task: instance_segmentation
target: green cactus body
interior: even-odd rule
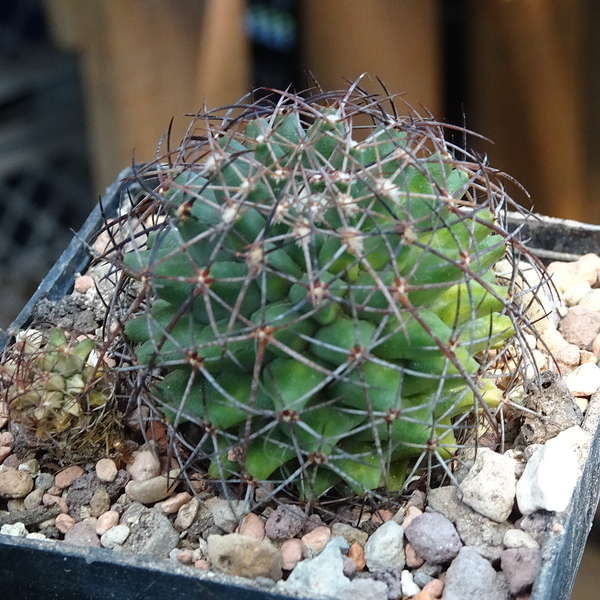
[[[461,412],[475,411],[487,399],[492,406],[502,396],[491,380],[481,386],[487,350],[500,347],[516,330],[507,288],[496,283],[492,267],[504,255],[511,238],[495,224],[494,213],[502,193],[486,184],[489,174],[479,164],[456,161],[448,151],[439,126],[432,121],[394,118],[356,89],[321,102],[290,97],[272,108],[253,106],[220,129],[214,120],[205,119],[203,137],[185,139],[173,167],[160,168],[157,209],[165,218],[162,229],[150,235],[147,246],[125,254],[126,272],[145,280],[148,310],[125,324],[126,335],[137,344],[137,364],[165,369],[153,392],[170,422],[196,421],[209,431],[199,453],[207,459],[211,476],[239,473],[256,480],[289,478],[303,496],[314,496],[340,484],[361,492],[381,488],[401,490],[409,461],[432,448],[432,439],[438,440],[438,455],[450,456],[455,440],[451,421]],[[369,133],[353,124],[353,119],[367,115],[374,123]],[[482,204],[471,199],[487,189]]]

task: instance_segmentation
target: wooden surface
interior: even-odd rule
[[[302,47],[304,52],[303,68],[310,71],[324,89],[341,89],[345,78],[352,80],[366,72],[371,76],[361,84],[370,92],[382,92],[375,75],[382,80],[390,92],[396,94],[406,93],[405,99],[422,113],[421,104],[435,115],[440,115],[443,107],[441,73],[441,59],[439,2],[435,0],[326,0],[302,0],[301,6]]]
[[[190,121],[184,114],[198,112],[205,105],[213,108],[236,101],[250,89],[248,51],[243,29],[243,0],[95,0],[91,2],[76,0],[49,0],[48,4],[55,37],[62,45],[79,51],[81,56],[95,184],[99,191],[114,180],[117,173],[133,161],[149,160],[155,158],[158,142],[168,129],[170,120],[174,119],[172,140],[175,147],[181,139]]]
[[[600,48],[593,14],[600,18],[592,0],[466,0],[469,26],[466,36],[468,84],[464,90],[466,126],[488,137],[494,144],[476,142],[477,151],[489,156],[490,164],[513,175],[530,193],[535,210],[553,216],[600,223],[600,154],[598,104],[600,85],[587,86],[586,76],[598,74],[599,57],[590,56],[590,48]],[[189,121],[182,114],[232,103],[251,89],[251,67],[243,20],[244,0],[47,0],[56,40],[80,53],[86,93],[88,122],[96,184],[99,191],[134,157],[142,161],[153,157],[159,140],[174,117],[173,142],[178,143]],[[303,70],[312,73],[324,90],[338,89],[364,72],[370,73],[361,84],[370,91],[381,91],[375,76],[379,76],[392,94],[408,93],[403,98],[422,113],[428,110],[439,119],[445,119],[442,68],[442,9],[453,4],[436,0],[302,0],[299,4]],[[528,200],[515,189],[510,189],[522,203]],[[300,88],[312,85],[309,76]]]
[[[495,145],[479,144],[480,148],[489,155],[491,164],[509,173],[521,182],[530,193],[535,210],[553,216],[591,222],[600,222],[593,214],[587,194],[584,124],[585,120],[585,106],[583,96],[583,40],[584,4],[577,0],[555,0],[551,2],[536,0],[470,0],[470,94],[467,125],[492,140]]]

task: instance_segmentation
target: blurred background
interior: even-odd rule
[[[508,190],[539,213],[600,224],[600,109],[600,35],[600,3],[593,0],[194,0],[0,0],[0,284],[3,290],[0,306],[0,327],[6,327],[110,182],[133,161],[153,160],[159,142],[173,118],[172,143],[180,141],[190,120],[184,114],[233,103],[253,88],[263,86],[304,90],[316,80],[326,90],[337,89],[366,71],[369,75],[360,83],[370,91],[381,92],[378,76],[389,90],[420,112],[430,111],[437,119],[475,130],[492,141],[473,138],[466,141],[497,168],[509,173],[529,191],[531,201],[516,188]]]
[[[325,89],[337,89],[366,71],[370,75],[361,84],[370,91],[381,91],[378,76],[391,93],[406,93],[400,100],[447,123],[466,126],[492,141],[468,140],[494,166],[514,176],[529,192],[530,200],[515,187],[510,192],[542,214],[600,224],[600,2],[593,0],[251,0],[1,0],[0,5],[0,329],[9,324],[105,189],[130,162],[154,159],[158,142],[173,118],[172,140],[179,142],[190,120],[184,114],[232,103],[253,88],[263,86],[302,90],[312,85],[312,76]]]

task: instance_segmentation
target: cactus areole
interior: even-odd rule
[[[152,400],[163,411],[179,441],[177,453],[185,466],[201,465],[208,475],[222,481],[273,482],[276,490],[287,488],[301,498],[317,498],[326,492],[387,494],[401,491],[408,478],[430,464],[444,465],[455,453],[457,432],[479,414],[491,415],[502,394],[486,371],[491,350],[497,353],[514,334],[519,316],[507,288],[497,284],[493,267],[514,243],[498,224],[498,216],[507,200],[492,171],[471,157],[458,161],[445,141],[443,127],[430,118],[398,117],[389,98],[379,100],[352,85],[348,90],[307,99],[281,92],[275,101],[197,116],[181,146],[149,167],[160,180],[145,205],[146,231],[130,236],[134,246],[123,255],[124,272],[141,283],[142,294],[124,327],[135,353],[134,362],[149,377]],[[195,424],[195,442],[177,433],[186,421]]]

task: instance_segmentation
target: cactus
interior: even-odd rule
[[[62,463],[85,462],[100,454],[108,455],[122,435],[122,430],[113,400],[113,381],[106,366],[99,358],[94,340],[90,338],[76,340],[60,327],[54,327],[47,331],[29,329],[18,333],[15,343],[6,350],[0,366],[0,379],[2,383],[4,399],[8,406],[11,421],[16,424],[30,447],[46,449]]]
[[[278,103],[239,107],[238,113],[200,115],[179,149],[148,168],[160,180],[142,209],[155,217],[144,239],[138,232],[130,237],[134,248],[123,255],[122,268],[144,288],[134,307],[147,307],[126,319],[124,330],[135,350],[134,362],[152,379],[151,394],[181,440],[179,453],[185,467],[199,461],[213,478],[254,483],[269,479],[305,498],[317,498],[329,489],[357,493],[401,490],[408,474],[432,454],[440,464],[452,457],[457,446],[456,433],[468,414],[489,413],[503,396],[486,372],[489,351],[499,349],[514,335],[521,316],[508,287],[497,284],[493,267],[514,244],[496,220],[507,199],[490,169],[473,160],[455,160],[440,125],[430,119],[400,118],[385,111],[383,102],[353,86],[348,91],[307,99],[282,92]],[[193,443],[176,432],[186,420],[195,424],[201,439]]]

